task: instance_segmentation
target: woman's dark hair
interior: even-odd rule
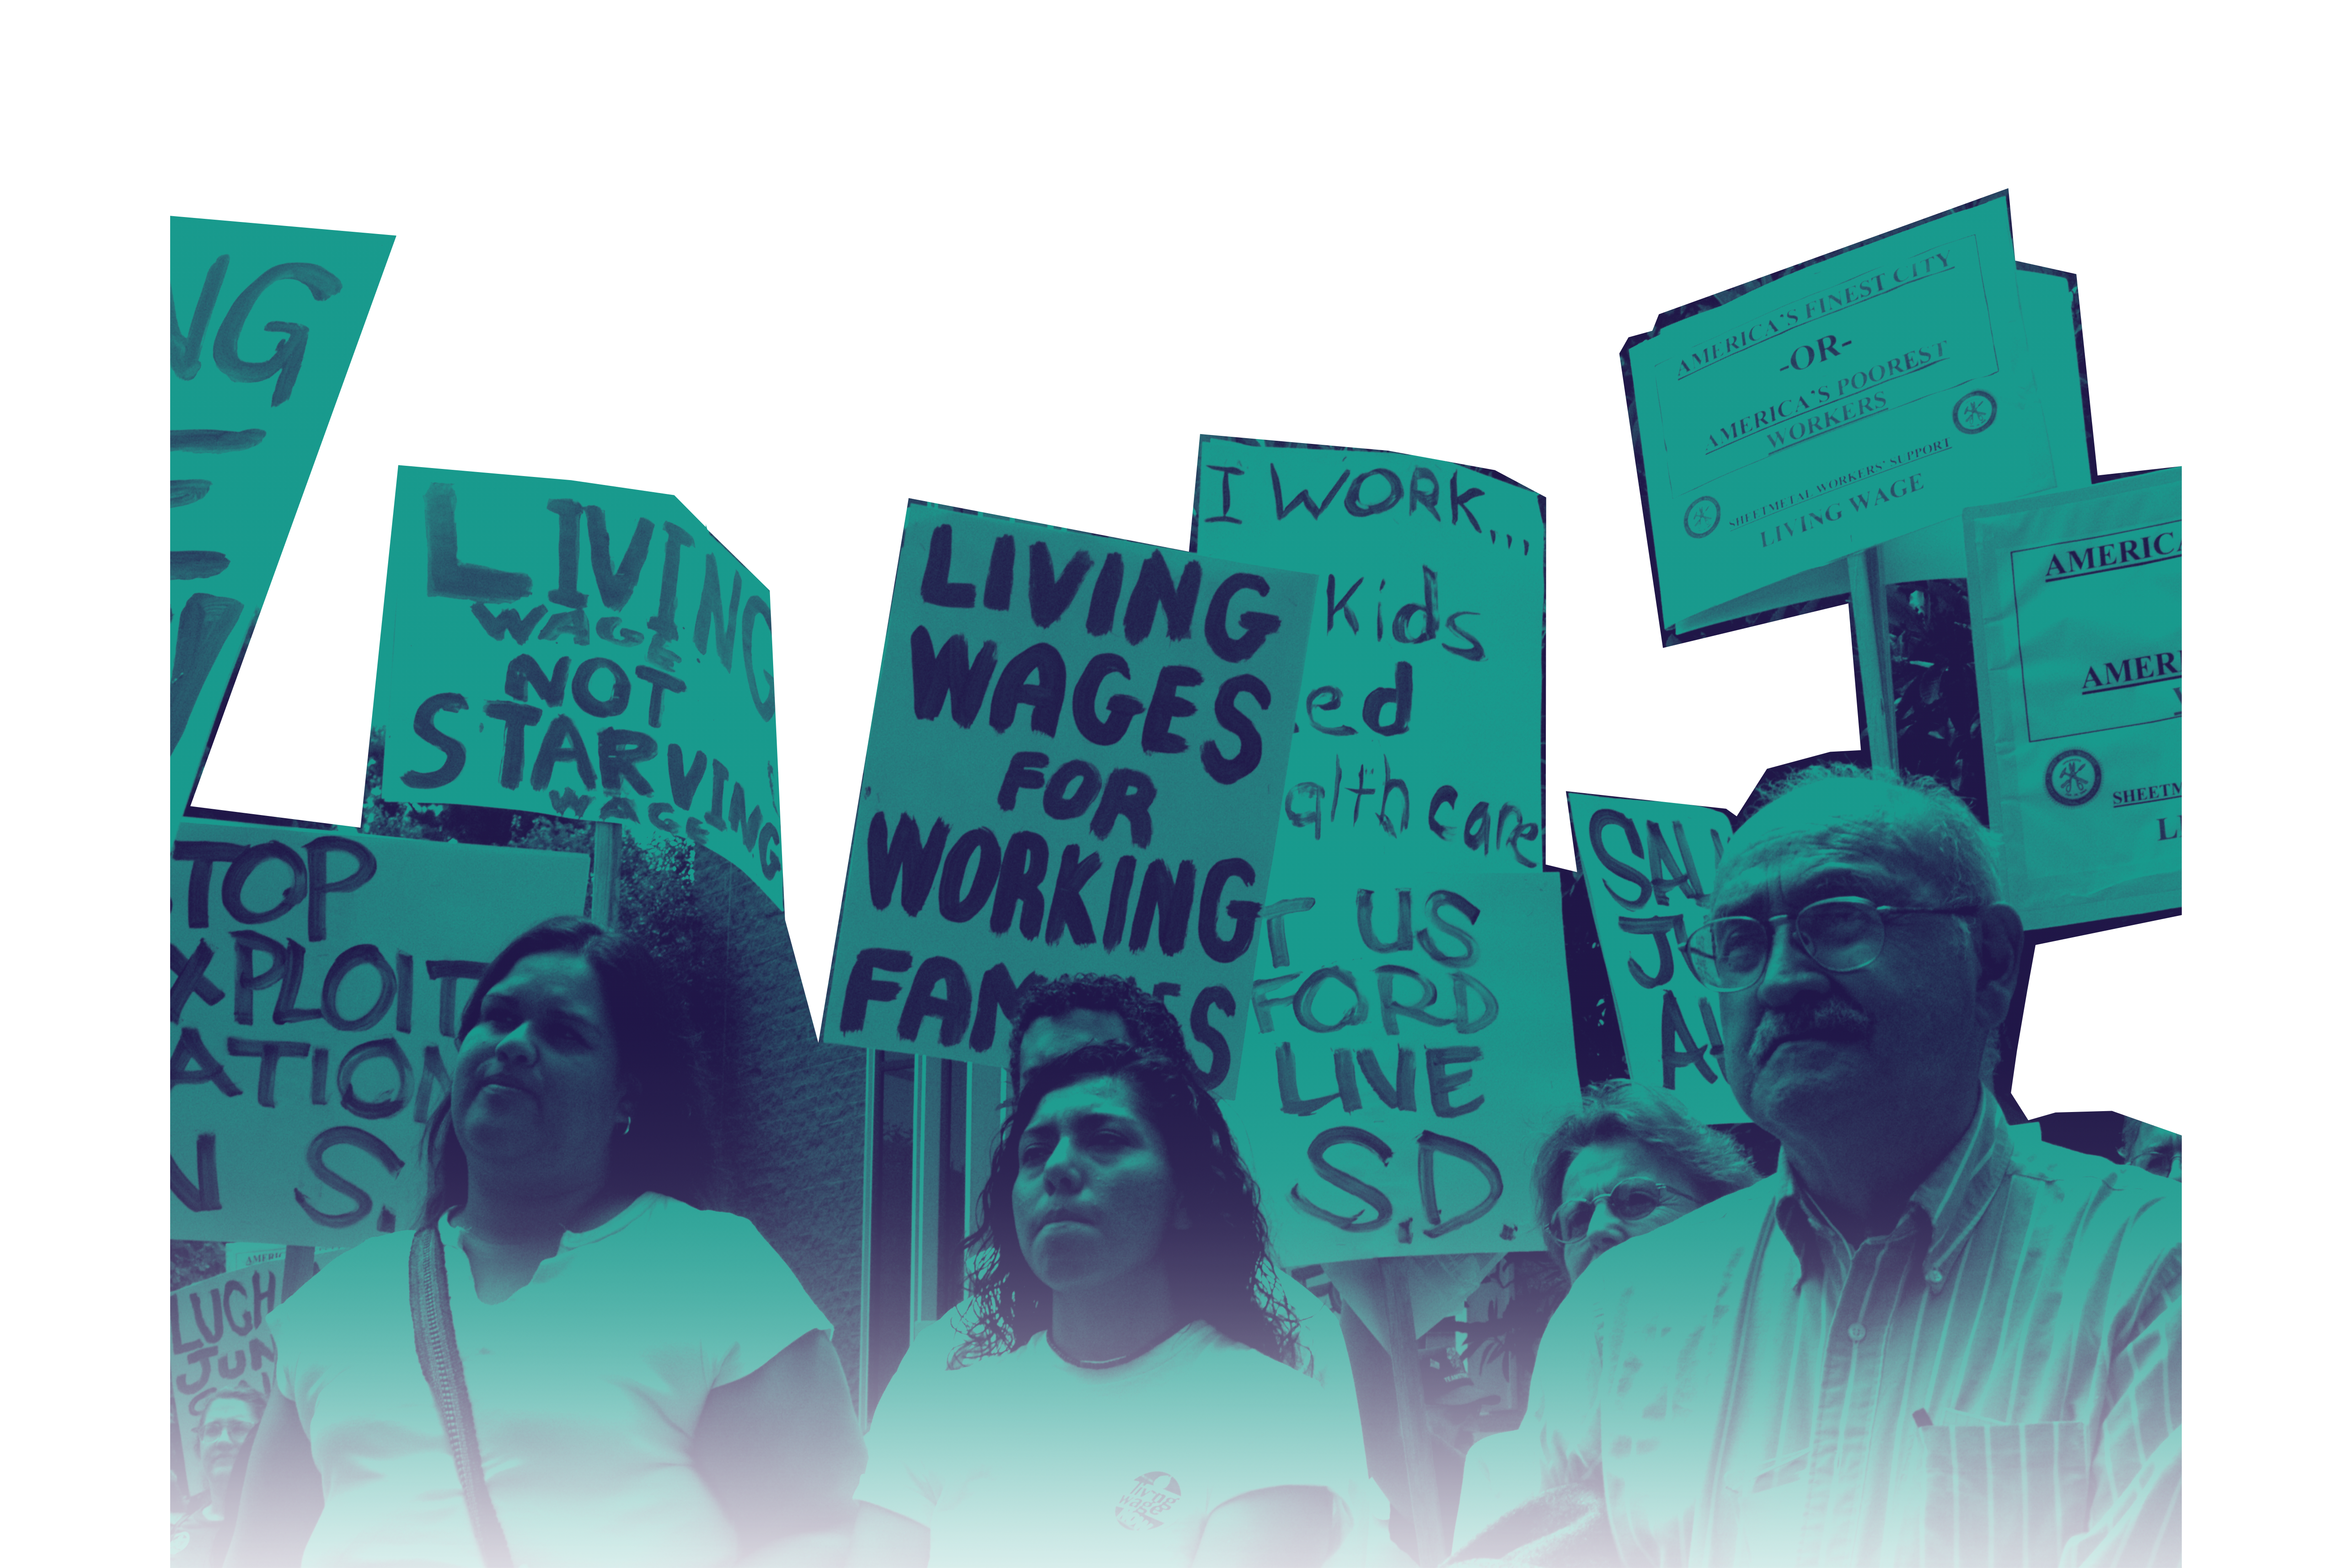
[[[1084,1047],[1024,1071],[1019,1094],[999,1133],[981,1201],[981,1222],[966,1240],[976,1321],[950,1366],[1014,1350],[1050,1323],[1052,1291],[1032,1272],[1020,1248],[1013,1210],[1020,1142],[1044,1099],[1056,1089],[1096,1078],[1124,1082],[1160,1139],[1189,1225],[1166,1231],[1160,1251],[1181,1319],[1205,1321],[1229,1338],[1288,1364],[1296,1360],[1298,1322],[1287,1307],[1259,1286],[1269,1250],[1255,1184],[1245,1170],[1220,1110],[1192,1067],[1146,1045],[1108,1043]]]
[[[1757,1181],[1757,1170],[1734,1138],[1694,1120],[1663,1091],[1623,1079],[1610,1079],[1589,1087],[1579,1108],[1546,1140],[1534,1163],[1534,1188],[1549,1250],[1564,1266],[1563,1248],[1550,1234],[1549,1218],[1559,1204],[1567,1168],[1580,1152],[1593,1144],[1612,1141],[1642,1144],[1657,1151],[1690,1174],[1696,1190],[1691,1194],[1706,1203]]]
[[[1100,1011],[1120,1018],[1128,1039],[1156,1051],[1175,1062],[1189,1062],[1191,1058],[1180,1027],[1166,1004],[1127,976],[1100,973],[1073,973],[1057,976],[1024,992],[1014,1016],[1009,1055],[1014,1080],[1019,1081],[1024,1067],[1023,1047],[1029,1030],[1035,1023],[1082,1011]]]
[[[576,953],[584,959],[598,980],[601,995],[619,1048],[620,1081],[631,1105],[628,1131],[613,1142],[612,1181],[637,1192],[653,1191],[692,1204],[705,1203],[709,1181],[709,1154],[679,1024],[661,970],[636,941],[577,917],[555,917],[530,928],[506,944],[478,981],[458,1021],[460,1044],[478,1024],[486,996],[524,959],[544,953]],[[427,1193],[419,1228],[464,1202],[468,1167],[452,1120],[454,1084],[428,1117],[424,1138]]]

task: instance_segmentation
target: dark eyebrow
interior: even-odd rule
[[[593,1018],[560,994],[543,999],[543,1006],[564,1021],[572,1025],[583,1032],[592,1032],[600,1027]],[[500,981],[484,998],[482,1010],[487,1013],[491,1006],[502,1003],[519,1005],[520,993],[507,989],[510,977]]]
[[[1124,1131],[1132,1130],[1140,1124],[1139,1119],[1121,1112],[1090,1110],[1078,1114],[1075,1124],[1077,1131],[1090,1132],[1108,1127]],[[1052,1123],[1034,1118],[1023,1135],[1024,1142],[1042,1134],[1050,1134],[1054,1129]]]

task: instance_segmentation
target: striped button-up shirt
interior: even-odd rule
[[[2015,1142],[1989,1093],[1969,1131],[1918,1189],[1891,1234],[1850,1244],[1785,1171],[1603,1256],[1579,1281],[1544,1336],[1525,1434],[1535,1447],[1542,1496],[1514,1524],[1539,1520],[1549,1544],[1530,1560],[1638,1564],[1829,1564],[1894,1568],[2173,1563],[2179,1557],[2179,1187],[2145,1173],[2055,1148]],[[1465,1559],[1504,1548],[1509,1531],[1468,1544]]]

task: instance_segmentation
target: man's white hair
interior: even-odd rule
[[[1935,905],[1982,905],[2001,900],[2000,837],[1976,819],[1976,812],[1936,778],[1836,762],[1818,762],[1759,790],[1761,801],[1740,825],[1743,828],[1767,807],[1793,797],[1813,799],[1846,830],[1900,853],[1927,882],[1927,899]],[[1986,1029],[1980,1080],[1990,1089],[2001,1061],[2001,1031]],[[1960,923],[1969,932],[1969,947],[1977,951],[1984,925],[1974,914],[1964,914]]]
[[[1933,779],[1833,763],[1809,767],[1767,790],[1765,803],[1748,821],[1754,824],[1795,799],[1821,815],[1831,840],[1893,852],[1910,861],[1928,886],[1928,899],[1940,905],[1989,905],[2001,900],[1995,837],[1955,794]]]

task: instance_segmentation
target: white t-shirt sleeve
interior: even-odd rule
[[[912,1349],[877,1404],[866,1438],[866,1466],[856,1489],[856,1500],[883,1508],[929,1528],[941,1485],[936,1461],[941,1421],[953,1419],[953,1406],[941,1406],[939,1384],[955,1375],[926,1362],[917,1366]]]
[[[1328,1489],[1352,1510],[1366,1459],[1350,1388],[1334,1389],[1244,1348],[1229,1346],[1223,1354],[1223,1370],[1243,1374],[1218,1380],[1226,1384],[1218,1402],[1227,1428],[1214,1506],[1256,1490],[1285,1487],[1312,1487]]]
[[[307,1432],[322,1381],[332,1366],[350,1363],[357,1347],[392,1346],[391,1353],[406,1357],[406,1364],[415,1367],[414,1331],[409,1313],[407,1276],[412,1234],[404,1231],[369,1238],[316,1273],[269,1312],[267,1319],[276,1360],[271,1374],[271,1388],[294,1405]]]
[[[689,1222],[677,1227],[676,1241],[682,1252],[674,1277],[695,1281],[693,1300],[716,1387],[746,1377],[810,1332],[832,1333],[832,1325],[792,1270],[749,1220],[730,1214],[679,1210]]]

